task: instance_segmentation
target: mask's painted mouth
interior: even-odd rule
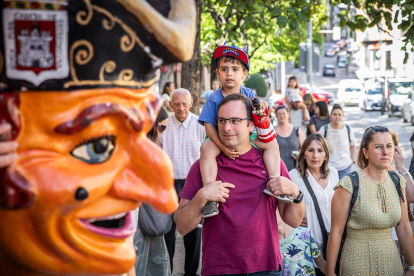
[[[132,217],[132,212],[125,212],[109,216],[96,218],[86,219],[80,219],[80,222],[89,230],[93,232],[104,236],[123,239],[135,233],[136,230],[136,226]]]

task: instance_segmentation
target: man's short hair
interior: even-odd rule
[[[241,93],[237,93],[235,94],[231,94],[225,97],[224,98],[219,104],[217,114],[219,114],[219,111],[222,106],[232,101],[242,101],[244,104],[246,108],[246,118],[250,118],[252,113],[252,102],[248,97]]]
[[[244,71],[248,70],[245,64],[240,60],[234,57],[228,56],[222,56],[224,57],[220,57],[217,61],[217,69],[221,68],[220,67],[220,63],[221,61],[226,62],[236,63],[240,65]]]
[[[180,93],[184,93],[189,97],[190,101],[192,97],[191,98],[191,93],[186,89],[182,88],[178,88],[176,89],[171,93],[170,98],[171,99],[173,99],[173,95],[176,94]]]

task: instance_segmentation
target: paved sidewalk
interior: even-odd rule
[[[176,237],[176,247],[174,256],[173,265],[174,270],[172,274],[174,276],[181,276],[185,273],[184,272],[185,252],[183,240],[183,236],[177,232]],[[201,258],[200,256],[200,261],[199,268],[197,273],[200,274],[201,272]]]

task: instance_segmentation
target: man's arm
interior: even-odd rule
[[[190,200],[185,198],[181,198],[178,208],[174,215],[174,220],[176,224],[177,230],[181,235],[185,235],[197,227],[202,217],[202,209],[208,201],[218,201],[224,204],[229,196],[229,188],[234,188],[234,185],[226,182],[218,181],[214,181],[209,183],[199,190],[194,197]]]
[[[350,146],[351,160],[352,158],[353,162],[356,162],[356,145],[352,145],[354,146]]]
[[[302,103],[300,107],[302,110],[303,121],[305,121],[309,122],[310,120],[309,113],[305,104]]]
[[[305,213],[305,206],[303,201],[300,203],[292,203],[288,204],[278,200],[278,207],[280,215],[283,221],[287,224],[293,228],[297,228],[301,223]],[[269,181],[269,186],[271,190],[275,195],[284,194],[292,196],[295,200],[299,195],[299,189],[296,184],[287,178],[282,176],[278,176],[276,177],[272,177]]]

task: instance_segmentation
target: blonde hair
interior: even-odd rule
[[[297,165],[296,168],[299,173],[300,177],[308,177],[308,173],[306,171],[307,167],[307,163],[305,159],[305,152],[310,145],[313,141],[318,141],[324,150],[326,155],[323,163],[320,169],[320,171],[322,174],[322,178],[325,179],[329,174],[329,168],[328,166],[330,153],[329,155],[329,147],[326,140],[325,139],[322,135],[318,133],[314,133],[306,138],[303,143],[300,150],[298,157]]]

